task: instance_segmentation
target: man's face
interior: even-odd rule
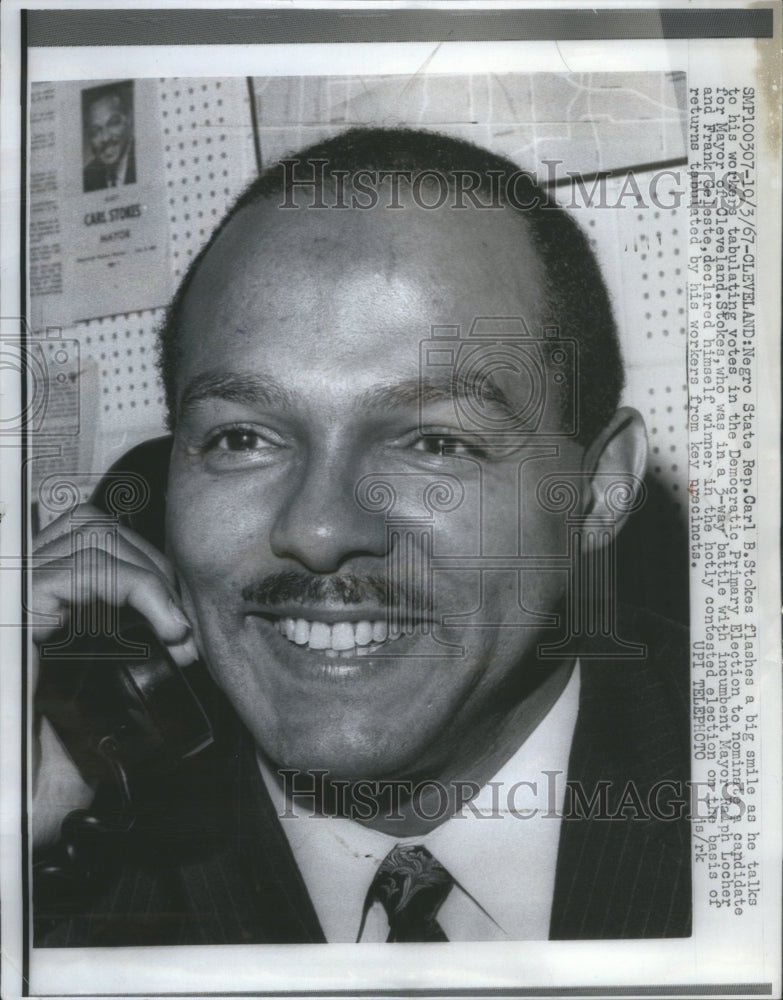
[[[578,468],[582,449],[572,442],[544,445],[534,437],[492,440],[479,419],[465,431],[448,388],[433,378],[420,396],[420,344],[430,339],[432,325],[460,325],[464,336],[476,316],[518,316],[538,331],[544,284],[539,262],[521,223],[507,212],[281,210],[265,202],[242,210],[210,250],[187,296],[183,314],[183,361],[178,374],[179,413],[168,493],[168,541],[202,656],[263,750],[279,766],[329,769],[334,777],[369,778],[443,774],[449,768],[470,779],[469,762],[490,751],[531,694],[531,653],[541,638],[539,615],[551,611],[566,587],[564,570],[532,569],[520,575],[502,561],[519,553],[563,556],[567,548],[561,515],[544,512],[535,494],[541,475]],[[499,371],[484,405],[499,408],[500,392],[514,409],[531,390],[513,371]],[[406,589],[413,607],[400,637],[384,639],[389,611],[385,586],[390,579],[392,605]],[[479,555],[500,557],[494,571],[481,573]],[[437,560],[426,599],[428,556]]]
[[[94,156],[106,166],[114,166],[119,162],[126,149],[131,133],[131,122],[129,117],[123,110],[119,98],[115,95],[101,98],[90,105],[88,113],[88,133]]]

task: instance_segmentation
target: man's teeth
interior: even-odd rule
[[[284,618],[277,621],[278,630],[291,642],[315,650],[322,650],[340,652],[366,652],[395,635],[389,636],[386,622],[365,620],[357,622],[342,621],[331,625],[322,622],[303,619]]]

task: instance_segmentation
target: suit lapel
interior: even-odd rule
[[[690,839],[687,818],[664,818],[677,812],[677,801],[683,801],[683,816],[689,805],[686,781],[689,769],[687,719],[671,667],[683,663],[683,651],[664,641],[660,656],[649,643],[647,657],[642,661],[583,659],[579,714],[570,757],[565,815],[562,824],[550,935],[554,939],[688,936],[690,932]]]
[[[306,943],[324,943],[325,938],[304,881],[296,863],[289,843],[262,779],[256,759],[254,754],[246,762],[247,771],[246,793],[248,803],[253,803],[244,822],[244,834],[249,853],[255,889],[261,909],[267,917],[272,916],[276,940]],[[261,850],[256,850],[256,845],[261,845]]]
[[[304,882],[293,857],[289,844],[262,780],[249,735],[243,732],[238,748],[226,761],[226,772],[220,784],[217,822],[221,828],[221,847],[206,859],[180,868],[182,883],[192,917],[185,937],[216,943],[323,943],[325,939]]]

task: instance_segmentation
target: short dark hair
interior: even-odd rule
[[[502,209],[514,212],[523,218],[546,275],[544,301],[549,323],[558,327],[562,335],[578,342],[578,377],[571,389],[577,392],[577,439],[586,445],[606,426],[616,409],[623,384],[623,370],[618,337],[608,292],[590,243],[578,225],[529,174],[522,173],[513,162],[462,139],[416,129],[354,128],[311,146],[292,157],[298,162],[326,161],[325,175],[339,172],[345,177],[363,171],[438,172],[453,191],[459,174],[471,173],[480,179],[474,191],[495,196],[502,190],[497,177],[516,177],[513,200],[501,196]],[[236,200],[199,254],[192,260],[166,312],[158,337],[158,363],[165,390],[169,428],[175,426],[176,378],[181,353],[181,316],[183,304],[197,271],[220,233],[244,207],[275,196],[288,198],[293,190],[294,172],[281,161],[265,169]]]
[[[132,107],[129,91],[130,89],[128,83],[112,83],[83,91],[83,107],[86,121],[90,111],[95,104],[100,101],[114,98],[118,100],[122,112],[127,116],[131,113]]]

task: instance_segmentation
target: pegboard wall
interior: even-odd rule
[[[669,495],[675,509],[685,515],[684,493],[687,489],[687,421],[688,399],[686,376],[686,278],[684,274],[683,249],[687,220],[681,207],[649,207],[640,212],[629,206],[625,211],[592,211],[586,229],[600,261],[611,293],[625,360],[626,380],[623,402],[640,410],[647,426],[651,469]],[[680,183],[673,178],[656,181],[658,202],[667,206],[676,204]],[[621,190],[621,180],[613,180],[607,187],[607,202],[614,203]],[[639,172],[635,175],[641,191],[648,190],[653,173]]]
[[[265,164],[354,124],[413,125],[445,131],[481,143],[546,176],[545,160],[561,160],[564,169],[582,172],[613,168],[619,175],[607,181],[607,203],[618,200],[623,171],[631,167],[644,195],[654,174],[643,166],[685,158],[682,74],[570,75],[552,74],[392,77],[168,79],[158,81],[172,278],[174,285],[235,197],[256,173],[256,146]],[[627,371],[626,402],[639,408],[648,424],[652,469],[670,499],[684,513],[687,467],[685,356],[685,280],[682,266],[686,207],[657,208],[649,202],[637,210],[628,197],[619,209],[579,208],[577,219],[594,243],[612,295],[621,332]],[[83,357],[98,364],[99,434],[94,460],[96,470],[104,469],[133,444],[162,432],[164,425],[163,399],[154,364],[154,334],[163,310],[155,309],[90,319],[63,333],[80,341]],[[657,186],[658,200],[666,205],[685,182],[684,166]],[[254,135],[250,87],[257,120]]]

